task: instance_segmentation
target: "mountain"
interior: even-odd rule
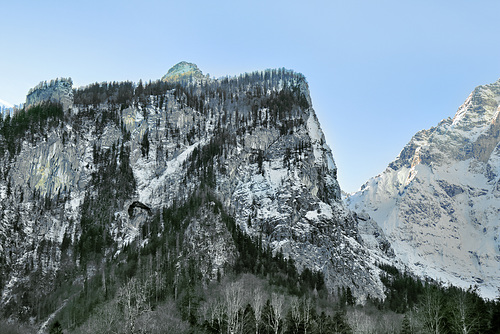
[[[383,173],[371,179],[356,193],[346,199],[350,208],[375,220],[383,230],[398,257],[414,272],[420,275],[467,288],[475,285],[479,286],[482,295],[489,298],[497,297],[500,277],[500,89],[500,80],[492,84],[476,87],[453,117],[441,121],[436,127],[418,132]]]
[[[234,273],[248,272],[294,289],[309,289],[362,302],[369,297],[383,299],[385,290],[377,263],[387,261],[393,254],[389,244],[376,224],[360,215],[353,215],[343,203],[336,175],[337,169],[312,105],[306,80],[302,74],[283,69],[261,71],[218,79],[204,78],[196,65],[183,62],[171,68],[163,79],[143,85],[129,82],[95,84],[73,90],[71,79],[59,79],[41,83],[28,93],[25,108],[16,112],[8,124],[2,124],[0,145],[0,268],[1,306],[4,316],[39,323],[54,316],[57,310],[65,326],[72,327],[83,322],[97,304],[124,297],[133,282],[142,282],[140,288],[151,293],[149,300],[188,298],[182,309],[191,312],[192,290],[198,281],[201,287]]]

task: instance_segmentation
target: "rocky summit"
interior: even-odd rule
[[[71,78],[59,78],[48,82],[42,82],[38,85],[30,90],[27,95],[25,108],[29,108],[42,103],[56,103],[61,104],[64,110],[67,111],[73,104],[73,94],[72,87],[73,83]]]
[[[492,84],[477,87],[469,96],[453,117],[441,121],[436,127],[418,132],[383,173],[371,179],[356,193],[349,197],[348,202],[351,209],[369,217],[378,223],[391,243],[398,257],[414,272],[422,276],[464,287],[478,286],[483,296],[494,299],[497,295],[500,281],[500,80]]]
[[[168,82],[177,82],[181,80],[200,79],[204,78],[201,70],[199,70],[198,65],[184,61],[183,61],[170,68],[166,75],[162,76],[162,80]]]

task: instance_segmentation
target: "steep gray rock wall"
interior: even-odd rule
[[[18,156],[1,160],[0,194],[3,198],[0,237],[0,255],[5,262],[2,280],[2,305],[17,302],[19,287],[31,284],[28,275],[32,261],[43,271],[39,274],[49,283],[61,268],[61,260],[71,258],[62,247],[65,237],[82,249],[87,246],[80,238],[84,235],[83,214],[87,225],[95,223],[112,238],[112,246],[102,252],[109,257],[118,254],[129,244],[143,236],[143,229],[165,209],[186,201],[202,187],[213,193],[244,232],[261,240],[264,246],[294,260],[300,270],[307,268],[324,272],[327,289],[332,292],[348,285],[360,302],[367,296],[384,298],[383,288],[375,262],[390,256],[382,237],[373,245],[364,241],[363,236],[378,233],[372,226],[359,233],[357,220],[343,204],[337,178],[337,168],[311,104],[307,83],[302,75],[281,69],[216,80],[195,81],[179,86],[168,86],[160,81],[154,87],[162,93],[146,93],[148,88],[132,90],[130,100],[114,103],[123,93],[112,89],[92,86],[85,92],[74,91],[80,102],[95,89],[101,89],[99,96],[109,97],[75,104],[68,79],[38,86],[28,94],[27,106],[46,101],[59,102],[72,111],[63,122],[35,140],[22,139]],[[210,213],[209,206],[201,209],[190,221],[182,239],[187,248],[182,250],[186,257],[193,257],[204,263],[199,268],[207,280],[213,279],[235,260],[235,248],[217,213]],[[112,174],[126,170],[131,169],[133,189],[118,195],[123,180]],[[153,211],[130,215],[127,210],[135,200],[146,205]],[[94,274],[95,266],[88,263],[86,276]],[[138,243],[144,247],[150,240],[146,238]],[[102,182],[109,182],[108,189],[101,188]],[[88,216],[97,211],[101,217]],[[79,258],[74,265],[81,266]]]

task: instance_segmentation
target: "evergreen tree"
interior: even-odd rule
[[[405,314],[404,318],[403,318],[401,330],[401,334],[413,334],[413,332],[411,329],[410,321],[409,320],[407,314]]]
[[[148,135],[148,131],[145,131],[141,143],[141,148],[142,156],[148,158],[149,158],[149,151],[150,145]]]
[[[246,334],[255,334],[257,329],[255,318],[255,314],[253,309],[251,305],[249,304],[248,303],[244,310],[243,315],[243,333]]]
[[[62,326],[59,321],[55,321],[50,328],[49,334],[63,334]]]
[[[353,333],[352,329],[348,323],[345,317],[345,313],[341,311],[337,311],[339,312],[336,312],[332,319],[329,328],[330,326],[330,333],[341,334],[349,334]]]
[[[346,298],[346,304],[350,306],[354,306],[355,304],[355,299],[353,295],[350,287],[347,287],[346,291],[346,295],[345,300]]]

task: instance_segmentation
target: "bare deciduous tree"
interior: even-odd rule
[[[119,309],[117,300],[113,300],[100,306],[96,309],[94,315],[90,317],[87,321],[76,330],[75,333],[109,333],[118,332],[122,325],[123,315]]]
[[[152,334],[169,333],[181,334],[189,332],[190,326],[188,322],[182,321],[178,310],[175,304],[171,299],[165,303],[161,305],[154,311],[148,312],[139,317],[136,324],[137,331],[140,333],[148,333]]]
[[[242,281],[237,281],[239,282],[234,282],[227,285],[224,293],[227,318],[227,333],[229,334],[240,333],[242,329],[243,323],[243,316],[241,310],[244,305],[244,291]]]
[[[443,301],[442,296],[440,292],[437,288],[431,286],[427,286],[422,297],[421,303],[419,304],[418,311],[422,324],[427,333],[439,334],[442,333],[443,322],[445,315]]]
[[[225,317],[225,307],[224,303],[220,297],[221,296],[213,296],[200,306],[199,311],[201,320],[204,322],[206,321],[212,328],[222,331],[224,325]]]
[[[146,290],[144,286],[134,277],[127,282],[120,290],[118,294],[118,299],[119,303],[123,308],[124,315],[127,322],[127,326],[132,333],[135,329],[135,323],[138,317],[144,313],[150,311],[150,308],[147,302]]]
[[[264,306],[265,302],[264,294],[261,288],[257,286],[257,288],[253,290],[253,295],[251,301],[251,305],[254,311],[256,324],[256,334],[258,334],[261,321],[262,314],[262,310]]]
[[[302,300],[302,319],[304,326],[304,334],[307,334],[309,329],[312,327],[312,312],[313,306],[312,301],[309,297],[304,296]]]
[[[290,301],[290,309],[292,324],[295,328],[295,332],[299,332],[301,318],[300,305],[298,298],[299,297],[293,296]]]
[[[269,318],[269,324],[275,334],[279,334],[282,328],[282,323],[284,312],[284,296],[273,292],[271,296],[271,315]]]
[[[450,322],[452,327],[456,333],[467,334],[475,332],[479,329],[480,321],[479,314],[476,312],[473,297],[470,293],[473,293],[473,290],[469,290],[469,293],[463,290],[459,290],[455,295],[454,301],[451,304],[450,310],[451,312]]]

